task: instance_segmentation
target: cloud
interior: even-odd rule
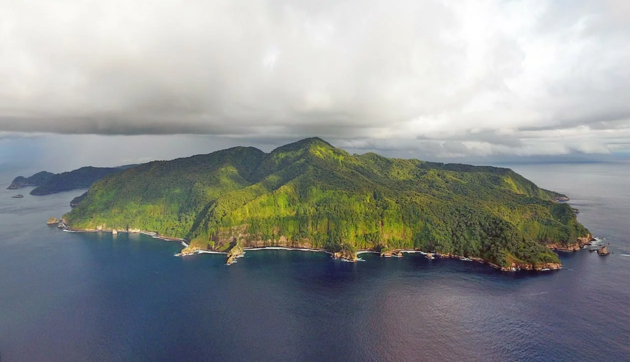
[[[338,144],[359,144],[370,139],[373,145],[420,151],[442,156],[508,154],[512,155],[551,154],[579,152],[606,153],[630,143],[630,67],[630,9],[626,1],[476,0],[389,1],[359,0],[294,1],[290,0],[190,1],[185,4],[172,0],[154,2],[131,0],[91,1],[67,0],[61,1],[4,1],[0,6],[0,132],[118,135],[204,134],[253,140],[260,143],[317,135],[336,140]]]

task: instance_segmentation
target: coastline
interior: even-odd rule
[[[403,253],[412,254],[417,253],[423,255],[429,259],[433,259],[436,257],[446,259],[456,259],[484,264],[501,271],[510,272],[515,272],[523,270],[532,271],[543,271],[558,270],[562,269],[561,263],[530,264],[531,263],[514,263],[509,267],[501,266],[479,257],[468,257],[451,254],[443,254],[439,253],[413,249],[394,249],[385,254],[373,249],[364,249],[358,250],[355,254],[355,258],[351,259],[339,254],[322,249],[276,246],[248,247],[241,247],[239,252],[232,253],[232,250],[224,251],[219,251],[203,249],[196,247],[191,248],[186,239],[159,235],[159,233],[136,229],[123,230],[111,229],[76,229],[69,227],[66,223],[61,222],[59,227],[68,232],[107,232],[115,235],[121,232],[151,236],[152,238],[167,241],[179,241],[184,248],[180,253],[173,254],[176,256],[186,256],[196,254],[215,254],[228,255],[229,265],[236,261],[237,258],[242,258],[247,251],[274,250],[279,250],[309,252],[321,252],[329,254],[332,258],[348,262],[364,261],[358,257],[358,255],[370,253],[375,254],[381,254],[381,257],[402,257]],[[581,250],[587,245],[594,241],[599,243],[599,239],[593,237],[589,234],[587,236],[578,238],[578,242],[574,245],[562,247],[557,244],[551,244],[547,245],[548,248],[557,252],[573,252]]]
[[[186,239],[166,236],[162,236],[155,232],[133,229],[129,230],[107,229],[77,229],[69,227],[66,223],[61,222],[59,228],[64,229],[62,230],[68,232],[95,233],[99,232],[110,233],[116,235],[119,233],[138,234],[142,234],[147,236],[151,236],[152,238],[167,241],[176,241],[181,242],[184,247],[188,247],[187,241]]]
[[[503,267],[481,258],[475,257],[468,257],[451,254],[442,254],[435,252],[428,252],[420,250],[410,249],[401,249],[393,251],[392,255],[383,255],[380,257],[395,257],[400,258],[403,256],[398,254],[421,254],[431,260],[437,257],[443,259],[457,259],[461,261],[474,262],[487,265],[495,269],[506,272],[515,272],[523,270],[532,271],[543,271],[558,270],[562,269],[561,263],[549,263],[536,265],[527,263],[519,264],[514,264],[510,267]],[[317,252],[329,254],[334,259],[348,262],[365,261],[359,258],[354,260],[350,260],[346,258],[337,256],[332,252],[323,249],[319,249],[292,247],[286,247],[270,246],[268,247],[243,247],[242,252],[234,255],[234,263],[236,258],[242,258],[247,251],[279,250],[308,252]],[[195,249],[188,253],[179,253],[174,256],[184,256],[196,254],[215,254],[230,255],[230,251],[226,252],[215,251],[199,249]],[[356,252],[357,257],[362,254],[381,254],[380,252],[372,249],[363,249]],[[232,264],[232,262],[225,264],[228,265]]]
[[[552,250],[559,252],[573,252],[581,250],[586,246],[588,246],[594,243],[599,243],[600,241],[598,238],[594,237],[590,234],[586,236],[577,238],[577,242],[574,244],[565,246],[556,243],[554,244],[547,244],[547,247]]]

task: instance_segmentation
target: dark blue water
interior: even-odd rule
[[[0,355],[2,361],[128,361],[225,360],[255,361],[334,360],[396,361],[407,360],[510,361],[630,361],[630,255],[630,226],[630,165],[626,164],[518,166],[514,169],[543,187],[570,194],[574,206],[581,210],[579,218],[596,235],[605,238],[614,254],[605,258],[586,251],[560,255],[565,268],[557,272],[502,273],[481,264],[408,255],[401,259],[364,255],[365,262],[354,264],[331,260],[326,254],[290,251],[251,251],[234,266],[224,266],[224,256],[204,254],[185,258],[173,257],[182,246],[140,235],[67,233],[45,226],[46,219],[69,211],[68,201],[81,191],[41,197],[30,196],[27,189],[19,190],[26,198],[10,199],[16,191],[0,190]],[[0,173],[0,185],[8,185],[15,171]]]

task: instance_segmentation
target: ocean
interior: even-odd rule
[[[183,258],[173,256],[183,248],[178,242],[168,242],[137,234],[69,233],[45,225],[46,219],[69,212],[69,201],[82,190],[46,196],[29,196],[30,189],[4,190],[20,170],[0,170],[0,361],[24,361],[486,361],[630,361],[630,163],[621,163],[516,165],[511,168],[543,187],[569,195],[573,206],[580,210],[579,219],[615,253],[604,258],[587,251],[560,254],[564,269],[550,272],[501,272],[481,264],[447,259],[429,260],[419,254],[407,254],[402,258],[382,258],[367,253],[361,256],[365,260],[354,264],[335,260],[322,253],[276,250],[250,251],[234,265],[226,266],[224,255],[201,254]],[[10,198],[20,192],[24,199]]]

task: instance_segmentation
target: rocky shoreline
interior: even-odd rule
[[[332,252],[324,249],[313,249],[309,243],[304,245],[298,244],[294,245],[268,246],[262,241],[255,242],[251,245],[243,246],[235,241],[224,251],[207,249],[189,245],[186,239],[163,236],[153,232],[131,228],[124,230],[104,228],[100,226],[95,229],[75,229],[68,226],[65,220],[59,220],[52,217],[47,224],[51,225],[58,224],[60,228],[74,232],[109,232],[115,235],[121,232],[142,234],[166,241],[180,241],[185,248],[175,256],[185,256],[203,253],[221,254],[226,255],[226,264],[230,265],[243,256],[247,251],[262,250],[293,250],[319,252],[324,252],[330,254],[332,258],[349,262],[355,262],[359,261],[358,255],[364,253],[375,253],[383,257],[403,257],[403,253],[420,253],[429,259],[434,259],[434,257],[455,259],[480,263],[505,272],[515,272],[520,270],[535,271],[543,271],[558,270],[562,268],[561,263],[547,263],[539,264],[512,262],[510,266],[501,266],[479,257],[470,257],[452,254],[443,254],[432,251],[428,251],[413,249],[386,249],[382,248],[374,249],[363,249],[356,251],[345,249],[336,252]],[[591,245],[592,241],[597,240],[589,234],[584,237],[579,237],[576,243],[568,245],[552,244],[546,245],[552,250],[564,252],[571,252],[582,250],[584,246]],[[279,244],[288,244],[288,240],[279,240]],[[56,223],[50,223],[54,218]]]
[[[226,256],[226,264],[230,265],[236,261],[236,259],[242,257],[248,251],[271,250],[281,250],[298,251],[321,252],[330,254],[333,259],[341,260],[349,262],[359,262],[358,255],[366,253],[378,254],[382,257],[397,257],[401,258],[406,253],[419,253],[430,259],[434,259],[435,257],[447,259],[457,259],[463,261],[478,262],[476,263],[485,264],[495,269],[507,272],[514,272],[522,270],[531,271],[543,271],[558,270],[562,269],[562,265],[558,263],[533,264],[529,263],[514,263],[509,267],[503,267],[478,257],[468,257],[451,254],[442,254],[434,252],[426,252],[421,250],[411,249],[398,249],[382,253],[378,250],[370,249],[359,250],[353,254],[347,251],[331,252],[324,249],[309,249],[293,247],[279,247],[275,246],[261,247],[252,247],[248,248],[234,245],[227,252],[215,251],[211,251],[197,247],[186,246],[178,256],[184,256],[202,253],[222,254]]]
[[[520,270],[537,271],[541,271],[558,270],[562,268],[561,263],[546,263],[542,264],[522,263],[513,263],[508,267],[504,267],[490,262],[482,258],[469,256],[469,257],[452,254],[446,254],[426,252],[419,250],[409,250],[401,249],[399,250],[389,251],[385,254],[381,253],[381,257],[402,257],[404,253],[420,253],[426,256],[427,258],[432,259],[436,256],[440,258],[449,259],[457,259],[463,261],[475,262],[488,265],[493,268],[503,271],[510,272],[515,272]]]
[[[63,219],[54,223],[48,223],[48,225],[52,225],[57,224],[59,228],[65,230],[73,232],[88,232],[86,233],[105,232],[112,233],[112,235],[116,235],[120,233],[141,234],[153,237],[153,238],[162,240],[167,241],[172,241],[185,242],[186,239],[164,236],[160,235],[156,232],[152,232],[139,229],[111,229],[99,227],[95,229],[78,229],[70,227],[64,219]]]
[[[586,236],[577,238],[577,242],[573,244],[565,245],[554,243],[556,244],[547,244],[547,247],[555,251],[566,252],[573,252],[578,251],[582,249],[586,246],[590,246],[592,242],[596,240],[590,233]]]

